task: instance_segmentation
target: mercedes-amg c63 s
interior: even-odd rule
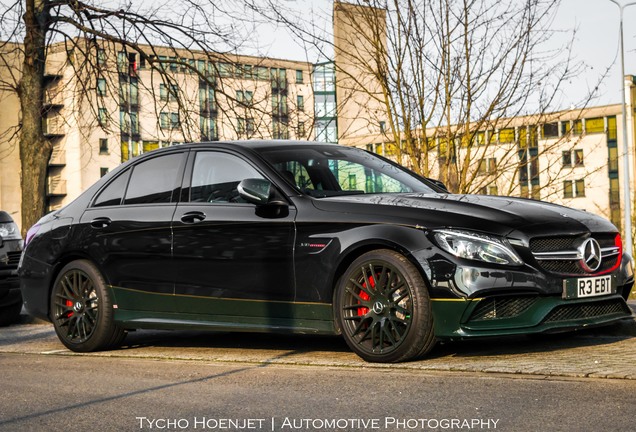
[[[182,145],[147,153],[118,167],[65,207],[46,216],[28,231],[26,249],[20,265],[21,289],[29,313],[52,322],[62,343],[74,351],[104,350],[119,345],[128,330],[143,328],[341,334],[353,351],[368,361],[397,362],[424,356],[438,340],[562,331],[612,323],[632,315],[626,301],[634,282],[632,258],[624,254],[620,234],[611,223],[591,213],[528,199],[451,194],[438,182],[422,178],[382,157],[354,148],[308,142],[250,141]]]

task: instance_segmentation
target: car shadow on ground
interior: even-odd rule
[[[291,335],[256,333],[238,333],[220,332],[142,330],[129,333],[120,350],[133,350],[147,348],[167,348],[206,349],[271,351],[292,351],[296,354],[309,354],[316,352],[351,353],[343,338],[337,336]],[[426,357],[428,359],[440,359],[447,356],[460,357],[499,356],[533,353],[545,353],[567,349],[605,345],[636,337],[636,321],[631,320],[603,327],[563,333],[476,339],[438,343]]]
[[[494,356],[502,356],[518,354],[545,353],[576,348],[599,346],[611,344],[624,340],[636,338],[636,320],[627,320],[607,326],[557,333],[555,333],[476,339],[438,343],[428,358],[440,358],[448,356],[461,357]]]

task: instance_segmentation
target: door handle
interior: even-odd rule
[[[197,223],[203,221],[206,217],[205,213],[198,211],[193,211],[185,213],[181,217],[181,221],[186,224],[190,224]]]
[[[107,217],[97,217],[90,222],[91,227],[98,229],[100,229],[104,228],[108,226],[112,223],[111,219]]]

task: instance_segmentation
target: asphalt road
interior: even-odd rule
[[[526,431],[633,431],[636,408],[636,380],[552,378],[494,374],[434,373],[423,371],[341,367],[337,368],[264,364],[244,364],[156,359],[139,359],[4,353],[0,357],[0,381],[2,397],[0,404],[0,431],[147,431],[154,430],[247,431],[347,431],[478,430]]]

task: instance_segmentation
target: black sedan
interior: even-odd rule
[[[450,194],[437,182],[422,178],[386,159],[358,149],[312,142],[251,141],[183,145],[148,153],[119,166],[66,207],[42,218],[29,232],[20,271],[24,301],[30,314],[52,321],[60,340],[73,351],[92,351],[117,347],[131,328],[195,329],[326,334],[342,334],[351,349],[368,361],[397,362],[424,356],[437,340],[561,331],[612,323],[632,315],[626,301],[634,281],[631,257],[624,254],[620,235],[612,223],[590,213],[536,201],[517,198]]]

